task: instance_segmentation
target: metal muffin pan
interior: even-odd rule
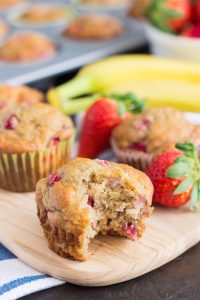
[[[55,24],[50,26],[21,25],[13,23],[13,15],[21,9],[23,10],[25,4],[20,4],[12,8],[0,13],[0,17],[8,23],[10,27],[10,31],[6,37],[0,42],[2,43],[15,33],[22,31],[35,31],[44,34],[54,41],[57,46],[57,51],[54,56],[44,60],[38,60],[37,62],[29,63],[8,63],[0,61],[0,83],[17,84],[22,84],[29,83],[52,76],[67,72],[99,59],[106,56],[138,47],[145,43],[145,37],[143,29],[138,22],[131,20],[131,21],[125,16],[123,9],[120,16],[119,10],[117,11],[109,9],[109,13],[113,15],[117,15],[123,23],[126,31],[120,36],[106,41],[81,41],[69,39],[62,36],[63,29],[67,26],[67,22],[59,24]],[[26,3],[33,4],[43,4],[47,5],[47,3],[55,5],[55,1],[47,0],[49,1],[26,1]],[[59,1],[58,6],[66,4],[70,5],[71,1],[69,0]],[[73,4],[72,8],[76,8]]]

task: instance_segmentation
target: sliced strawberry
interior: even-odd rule
[[[200,38],[200,23],[196,24],[190,24],[182,31],[181,35],[186,37],[193,38]]]

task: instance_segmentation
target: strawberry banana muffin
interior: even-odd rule
[[[43,5],[34,5],[28,9],[20,16],[19,20],[20,22],[31,23],[37,23],[35,24],[42,23],[57,22],[65,20],[69,15],[70,17],[70,12],[62,7],[58,7]]]
[[[186,119],[184,113],[170,107],[158,107],[156,108],[151,108],[147,109],[140,114],[133,117],[132,119],[124,121],[118,126],[114,130],[112,134],[111,143],[113,149],[119,161],[125,163],[129,164],[137,168],[144,170],[148,167],[151,162],[155,157],[163,152],[174,149],[177,142],[182,143],[190,139],[196,146],[200,145],[200,136],[194,130],[194,125],[190,124]]]
[[[0,21],[0,39],[4,37],[7,33],[9,31],[9,27],[6,22],[4,22],[1,18]]]
[[[24,103],[18,103],[6,107],[0,111],[0,188],[18,192],[26,192],[35,190],[35,186],[38,180],[51,173],[68,161],[70,153],[71,145],[73,139],[74,131],[71,119],[55,108],[47,104],[41,103],[30,104]]]
[[[18,86],[0,85],[0,109],[4,108],[8,105],[15,103],[25,103],[30,104],[39,102],[44,100],[44,94],[41,92],[35,89],[31,88],[27,86]]]
[[[76,260],[83,261],[88,258],[88,244],[97,234],[122,236],[132,240],[135,240],[141,236],[145,228],[144,221],[151,213],[152,209],[151,205],[152,201],[153,187],[148,177],[143,173],[129,166],[106,161],[77,158],[61,168],[57,172],[42,180],[37,184],[36,193],[36,199],[38,211],[38,215],[50,248],[60,255],[66,257],[70,257]]]
[[[44,35],[40,33],[34,32],[20,32],[15,34],[6,41],[0,48],[0,60],[8,62],[30,62],[49,58],[55,53],[56,47],[54,43]]]
[[[124,30],[122,24],[118,19],[108,15],[100,14],[86,14],[88,15],[83,15],[79,16],[73,20],[69,26],[64,30],[63,35],[70,38],[74,39],[87,40],[104,40],[113,38],[122,34]]]
[[[24,2],[24,0],[0,0],[0,11],[6,9],[7,9],[15,5],[20,4]]]

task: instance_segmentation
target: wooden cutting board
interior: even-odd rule
[[[103,286],[125,281],[139,276],[157,268],[170,261],[200,241],[200,213],[190,211],[187,206],[179,209],[169,209],[155,208],[155,211],[148,221],[147,229],[142,239],[136,242],[131,241],[123,238],[98,236],[91,244],[90,250],[91,254],[87,262],[77,262],[59,257],[57,254],[48,249],[47,243],[43,236],[36,213],[36,207],[33,193],[25,194],[18,194],[7,192],[0,190],[0,242],[22,260],[36,269],[60,279],[79,285],[94,286]]]

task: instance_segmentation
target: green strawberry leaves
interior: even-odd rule
[[[143,100],[138,100],[136,96],[132,93],[128,92],[130,93],[119,94],[121,93],[114,93],[108,96],[110,97],[117,100],[119,104],[119,114],[122,115],[128,110],[129,111],[132,113],[139,113],[143,110],[145,105],[145,101]]]
[[[187,163],[182,162],[178,161],[180,162],[177,162],[168,169],[166,173],[168,177],[173,178],[179,178],[185,176],[189,173],[190,169],[190,168]]]
[[[177,195],[187,191],[188,189],[192,187],[193,183],[193,177],[186,177],[178,186],[175,190],[174,193],[174,195]]]
[[[182,152],[182,156],[178,157],[175,161],[173,165],[168,168],[166,172],[166,176],[170,178],[179,179],[183,178],[183,179],[174,192],[174,195],[178,195],[185,192],[189,189],[191,189],[190,206],[192,210],[196,210],[196,203],[200,201],[200,162],[197,151],[194,145],[190,142],[187,142],[183,144],[176,144],[176,148]]]

